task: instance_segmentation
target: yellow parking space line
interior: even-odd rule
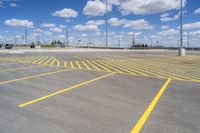
[[[116,74],[114,73],[110,73],[96,78],[95,78],[81,83],[70,87],[62,90],[60,91],[55,92],[45,96],[38,98],[34,100],[32,100],[28,102],[21,104],[18,105],[18,107],[24,107],[31,104],[41,101],[46,99],[57,95],[62,93],[67,92],[71,90],[85,85],[99,80],[110,76]]]
[[[29,57],[29,58],[21,62],[25,63],[29,61],[35,57]]]
[[[4,70],[0,70],[0,73],[5,72],[7,72],[19,70],[23,70],[31,68],[35,68],[40,67],[42,66],[30,66],[30,67],[16,68]]]
[[[41,57],[31,63],[36,64],[38,64],[36,63],[40,61],[44,58],[46,57]]]
[[[64,62],[64,66],[66,69],[67,65],[67,62],[65,60]]]
[[[99,62],[101,64],[102,64],[107,67],[113,70],[118,73],[121,73],[122,75],[123,72],[113,67],[112,68],[113,64],[112,66],[107,64],[107,62],[105,61],[96,61]]]
[[[51,59],[50,57],[46,62],[45,61],[43,65],[47,65],[53,58],[51,55]]]
[[[92,61],[93,63],[102,68],[106,71],[109,72],[113,72],[102,65],[100,64],[96,61]]]
[[[112,61],[109,60],[108,62],[110,65],[114,65],[114,66],[119,68],[120,69],[133,75],[138,75],[136,73],[132,72],[130,68],[117,64]]]
[[[78,61],[76,61],[76,65],[77,65],[79,69],[83,69],[82,68]]]
[[[37,57],[35,57],[32,59],[26,62],[27,63],[31,63],[36,60],[40,58],[38,55]]]
[[[19,57],[19,58],[12,60],[15,62],[19,62],[27,57]]]
[[[54,60],[50,63],[50,67],[51,65],[52,67],[55,61],[55,58],[53,56],[52,59]]]
[[[28,59],[29,59],[29,57],[25,57],[19,61],[20,63]]]
[[[141,130],[143,126],[151,114],[156,105],[163,94],[168,86],[172,79],[170,78],[169,78],[162,87],[152,101],[146,110],[143,114],[142,116],[137,123],[133,129],[132,129],[131,133],[139,133]]]
[[[59,73],[71,70],[72,69],[68,69],[66,70],[65,68],[64,70],[60,70],[51,72],[44,73],[36,75],[24,77],[23,78],[19,78],[11,80],[0,82],[0,85],[4,84],[11,83],[19,81],[31,79],[39,77],[41,77],[45,76]]]
[[[147,76],[147,77],[151,75],[148,75],[153,73],[150,72],[146,72],[148,71],[141,70],[141,68],[138,68],[134,66],[135,67],[131,66],[129,66],[131,65],[120,61],[113,61],[116,63],[124,66],[129,68],[136,73],[141,75],[143,76]],[[163,78],[163,77],[162,76],[162,78]]]
[[[72,61],[68,62],[70,63],[70,66],[73,70],[74,68],[74,66]]]
[[[82,63],[86,68],[86,69],[91,70],[91,68],[83,61],[81,61]]]
[[[61,64],[59,60],[57,63],[57,66],[61,66],[59,65]]]
[[[155,75],[156,74],[160,76],[163,76],[168,78],[172,78],[177,80],[181,80],[182,79],[178,76],[174,74],[165,72],[166,71],[162,71],[156,68],[150,67],[149,67],[146,65],[140,65],[138,62],[137,65],[135,63],[134,65],[141,67],[145,70],[149,70],[148,71],[153,73]]]
[[[47,57],[49,56],[46,57],[36,64],[41,64],[43,62],[50,57]]]
[[[87,60],[86,62],[90,65],[95,69],[98,71],[101,71],[99,68],[94,65],[91,61]]]

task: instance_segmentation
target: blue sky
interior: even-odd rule
[[[36,0],[0,0],[0,40],[7,42],[13,42],[17,40],[17,43],[23,43],[24,29],[28,30],[28,39],[29,43],[36,41],[40,36],[40,41],[47,43],[55,39],[66,41],[65,34],[68,27],[70,43],[75,44],[80,39],[84,44],[89,41],[97,45],[103,46],[105,41],[105,0]],[[152,40],[154,46],[158,40],[160,45],[171,46],[177,46],[179,31],[179,14],[180,0],[149,0],[145,1],[139,0],[108,0],[109,20],[109,46],[116,46],[118,37],[122,46],[130,46],[132,38],[134,35],[137,43],[146,43],[150,44],[150,40]],[[200,4],[199,0],[184,0],[184,43],[187,44],[187,32],[189,32],[191,46],[200,46]]]

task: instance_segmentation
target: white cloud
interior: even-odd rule
[[[78,12],[75,11],[75,10],[68,8],[63,8],[65,9],[55,11],[55,12],[51,14],[54,16],[55,16],[63,18],[68,18],[66,19],[72,18],[76,18],[78,16]]]
[[[53,27],[49,29],[50,31],[55,32],[60,32],[64,31],[60,28],[56,27]]]
[[[86,5],[83,9],[83,14],[87,16],[103,16],[106,12],[106,6],[105,2],[104,2],[100,0],[95,0],[93,1],[89,0]],[[108,11],[111,11],[112,9],[112,5],[110,5],[114,3],[112,1],[111,4],[108,5]],[[118,0],[114,0],[116,1]]]
[[[188,30],[195,29],[199,29],[200,27],[200,22],[193,22],[195,23],[184,24],[183,27],[184,29]]]
[[[123,15],[127,15],[132,13],[135,14],[145,15],[152,14],[160,13],[176,9],[177,11],[180,7],[180,0],[123,0],[120,5],[120,9]],[[184,6],[186,2],[186,1],[187,0],[184,0]]]
[[[163,25],[162,24],[161,29],[169,29],[170,28],[169,25]]]
[[[158,33],[159,36],[170,36],[175,35],[179,33],[179,30],[171,29],[167,30],[166,30]]]
[[[130,36],[134,36],[132,35],[137,36],[138,36],[142,34],[142,32],[130,32],[126,33]]]
[[[194,13],[195,14],[200,14],[200,8],[199,8],[195,10]]]
[[[132,20],[122,19],[121,20],[117,18],[110,18],[108,22],[109,22],[111,26],[123,26],[123,28],[130,28],[136,30],[149,30],[153,29],[153,26],[147,21],[143,19],[136,20]]]
[[[99,31],[99,29],[97,25],[76,25],[72,28],[75,30],[82,31]]]
[[[56,27],[56,25],[52,23],[44,23],[43,22],[42,27],[49,28]]]
[[[28,20],[17,19],[13,18],[14,19],[5,20],[4,24],[9,26],[16,27],[32,28],[34,27],[34,23]]]
[[[19,6],[15,3],[10,3],[9,6],[12,7],[17,7]]]
[[[164,22],[173,21],[180,19],[179,18],[179,14],[173,15],[175,16],[170,17],[170,14],[169,13],[165,13],[165,14],[160,15],[160,20]]]
[[[89,21],[85,24],[90,25],[98,25],[96,26],[103,25],[105,22],[105,20],[91,20]]]

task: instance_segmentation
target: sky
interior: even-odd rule
[[[77,45],[78,40],[81,46],[91,42],[91,45],[101,46],[105,46],[106,8],[105,0],[0,0],[0,41],[10,43],[23,44],[25,39],[24,38],[25,30],[27,30],[28,36],[28,43],[39,41],[45,43],[49,43],[53,40],[60,40],[64,42],[66,41],[66,31],[68,31],[70,45]],[[108,31],[109,39],[108,37],[109,46],[118,46],[119,43],[121,47],[128,47],[132,44],[133,36],[135,39],[136,43],[146,43],[153,46],[160,45],[174,47],[178,46],[179,42],[179,30],[180,0],[108,0]],[[200,47],[200,0],[184,0],[184,5],[183,27],[184,31],[184,45],[186,48],[188,39],[191,47]]]

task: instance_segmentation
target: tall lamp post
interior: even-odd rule
[[[106,0],[106,49],[108,46],[108,0]]]
[[[181,5],[180,8],[180,45],[179,52],[179,56],[185,56],[185,50],[183,46],[183,0],[180,0],[181,3],[179,4]]]

